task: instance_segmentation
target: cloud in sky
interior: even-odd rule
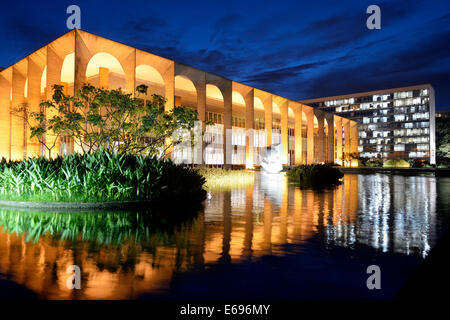
[[[293,99],[302,99],[430,82],[437,91],[437,108],[450,108],[450,66],[449,61],[450,3],[444,0],[428,1],[380,1],[383,29],[370,31],[365,26],[367,15],[365,11],[370,2],[358,0],[341,2],[329,1],[302,2],[298,1],[232,1],[227,2],[195,1],[174,3],[165,1],[132,1],[127,3],[107,1],[80,1],[78,5],[82,8],[82,29],[211,72]],[[17,61],[65,32],[66,9],[71,1],[42,1],[35,3],[16,1],[6,3],[0,15],[0,40],[3,44],[0,54],[0,65],[4,67]]]

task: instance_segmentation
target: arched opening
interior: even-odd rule
[[[197,110],[197,91],[193,82],[189,78],[179,75],[176,76],[174,81],[175,89],[175,107],[184,106]],[[172,158],[177,163],[193,164],[194,160],[194,150],[193,150],[190,138],[191,138],[190,132],[186,131],[177,133],[183,136],[183,143],[174,146]],[[159,86],[159,90],[164,90],[164,83],[162,78],[157,71],[146,68],[147,76],[151,76],[153,80],[153,83],[162,82],[162,88],[160,83]]]
[[[181,106],[181,105],[190,107],[193,109],[197,110],[197,92],[196,88],[194,84],[191,80],[184,76],[179,75],[175,77],[175,106]]]
[[[281,142],[281,115],[280,108],[276,102],[273,102],[272,105],[272,144],[280,144]]]
[[[265,122],[265,114],[264,105],[261,99],[257,97],[254,97],[254,155],[253,159],[255,164],[259,165],[261,161],[261,155],[265,149],[266,145]]]
[[[135,83],[136,87],[141,85],[145,85],[148,87],[146,95],[140,94],[139,97],[145,100],[149,100],[154,93],[161,96],[165,96],[165,84],[163,78],[159,72],[154,68],[148,65],[140,65],[136,67],[135,76]]]
[[[27,99],[28,97],[28,76],[25,81],[24,90],[24,99]]]
[[[307,137],[307,133],[308,121],[306,114],[303,110],[302,112],[302,155],[303,163],[306,164],[307,162],[307,150],[308,145],[307,141],[308,141]]]
[[[245,100],[241,93],[234,91],[232,93],[232,164],[237,165],[244,165],[246,162],[246,143],[247,139],[246,132],[246,105]]]
[[[46,99],[46,95],[47,79],[47,66],[45,66],[41,77],[41,86],[40,84],[41,99],[44,100]]]
[[[330,159],[328,151],[328,123],[325,117],[324,119],[324,159],[325,163],[331,162],[330,161]]]
[[[94,55],[90,60],[87,66],[86,71],[86,82],[98,87],[111,90],[120,88],[126,91],[126,83],[125,74],[123,69],[118,59],[108,53],[102,52]]]
[[[204,141],[205,141],[204,160],[206,165],[220,165],[224,163],[223,145],[224,141],[223,137],[224,121],[224,99],[221,91],[217,86],[210,84],[206,84],[206,119],[214,123],[214,125],[207,126]]]
[[[290,106],[288,109],[288,164],[292,166],[295,162],[295,114],[292,108]]]
[[[72,93],[73,95],[74,85],[74,81],[75,59],[75,53],[69,53],[65,58],[62,65],[61,72],[61,85],[63,85],[65,89],[65,93],[67,94]]]

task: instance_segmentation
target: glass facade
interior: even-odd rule
[[[401,158],[407,160],[412,160],[416,159],[425,160],[435,163],[435,142],[434,115],[435,109],[434,98],[434,91],[431,86],[427,85],[363,93],[357,93],[353,97],[349,96],[308,100],[301,102],[310,106],[318,108],[326,112],[331,112],[358,122],[359,137],[358,150],[360,157],[374,159]]]

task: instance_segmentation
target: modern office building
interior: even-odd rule
[[[420,85],[336,96],[305,100],[299,101],[324,112],[331,112],[337,115],[356,121],[358,125],[359,135],[358,150],[360,157],[385,159],[390,158],[402,158],[406,160],[420,159],[428,161],[432,164],[436,163],[435,130],[435,92],[430,84]]]
[[[256,88],[119,43],[79,30],[73,30],[0,72],[0,158],[19,160],[28,157],[45,155],[45,150],[36,139],[31,139],[25,120],[10,111],[26,103],[30,111],[40,111],[40,101],[51,99],[53,84],[63,85],[67,94],[73,94],[87,82],[106,89],[121,89],[133,94],[138,85],[144,84],[149,87],[148,98],[155,93],[164,96],[167,100],[165,107],[169,111],[175,106],[186,106],[197,110],[205,135],[205,141],[196,149],[186,145],[176,146],[170,155],[175,162],[214,165],[243,165],[250,169],[259,164],[261,151],[272,144],[281,144],[283,148],[282,160],[285,165],[328,162],[343,162],[343,154],[357,150],[357,124],[353,121]],[[69,137],[55,139],[57,154],[64,154],[78,151]],[[215,125],[205,126],[205,120],[212,120]],[[344,165],[356,165],[348,162]]]

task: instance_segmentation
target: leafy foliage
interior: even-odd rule
[[[450,120],[437,118],[436,121],[436,138],[437,146],[436,150],[437,150],[436,154],[438,162],[450,163]]]
[[[34,158],[17,162],[11,162],[1,161],[0,166],[0,198],[6,200],[78,202],[151,200],[168,199],[188,199],[194,201],[202,201],[206,197],[203,188],[205,180],[197,171],[177,165],[169,160],[159,160],[154,157],[147,157],[128,154],[112,154],[105,150],[101,149],[91,154],[74,154],[54,159]]]
[[[47,149],[50,158],[55,144],[59,137],[66,136],[72,138],[83,153],[91,153],[102,147],[110,152],[138,154],[143,154],[162,157],[167,149],[181,142],[182,135],[177,135],[180,139],[171,139],[178,130],[190,130],[194,128],[194,124],[198,117],[198,113],[193,109],[186,107],[176,107],[170,111],[165,111],[166,98],[153,94],[151,100],[145,101],[138,97],[142,94],[147,94],[147,86],[141,85],[136,88],[136,97],[118,90],[107,90],[95,87],[86,83],[74,96],[66,95],[61,85],[54,85],[52,100],[41,102],[41,112],[30,112],[26,104],[15,110],[16,115],[22,115],[30,127],[30,138],[36,138]]]
[[[287,174],[290,180],[294,181],[299,183],[300,188],[307,188],[318,189],[329,188],[340,184],[340,180],[343,176],[343,173],[339,169],[328,166],[330,165],[314,164],[312,165],[303,165],[297,166],[288,171]]]

